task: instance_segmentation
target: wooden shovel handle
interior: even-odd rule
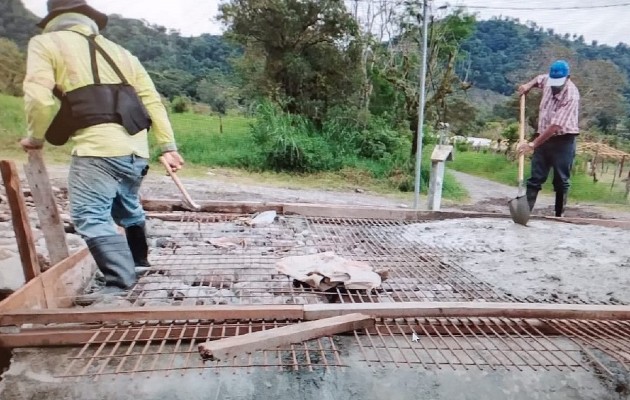
[[[172,168],[169,163],[165,159],[162,155],[159,160],[163,165],[170,176],[184,197],[187,202],[192,205],[196,204],[192,199],[187,191],[179,179],[175,172],[173,172]]]
[[[521,94],[520,99],[520,107],[519,130],[519,143],[524,142],[525,134],[525,104],[526,96]],[[524,179],[524,154],[520,154],[518,162],[518,176],[519,186],[522,186]]]

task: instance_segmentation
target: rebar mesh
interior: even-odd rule
[[[630,321],[529,320],[500,318],[416,318],[414,319],[381,319],[373,329],[354,331],[355,341],[328,337],[251,354],[235,354],[234,359],[203,362],[197,348],[200,343],[283,326],[297,321],[216,323],[209,321],[162,323],[123,324],[100,327],[92,337],[70,360],[61,378],[98,378],[105,375],[134,374],[161,372],[166,374],[232,368],[262,368],[282,370],[303,370],[328,369],[348,366],[342,354],[359,353],[359,360],[371,367],[419,367],[427,370],[438,369],[496,371],[574,371],[581,370],[614,375],[609,362],[603,361],[602,354],[623,369],[630,372]]]
[[[346,219],[310,218],[295,216],[283,216],[273,225],[262,227],[251,227],[244,223],[245,218],[237,217],[230,221],[210,216],[184,216],[174,233],[167,238],[160,239],[160,248],[152,254],[153,271],[141,278],[128,297],[136,305],[273,304],[298,304],[340,302],[466,301],[515,301],[512,297],[502,294],[455,264],[444,260],[444,255],[460,253],[471,249],[439,249],[423,244],[412,235],[405,234],[408,222]],[[360,291],[350,292],[340,288],[322,292],[303,286],[289,277],[278,273],[275,264],[284,257],[319,253],[329,251],[353,260],[367,262],[376,269],[389,270],[388,279],[384,281],[381,288],[372,292]]]
[[[234,368],[266,368],[280,370],[305,370],[326,369],[343,366],[335,340],[331,336],[268,351],[261,351],[250,354],[239,355],[229,360],[213,361],[203,361],[198,350],[198,345],[209,340],[215,340],[288,325],[288,321],[266,322],[256,322],[246,321],[233,323],[187,322],[164,324],[155,323],[123,324],[104,326],[94,332],[90,340],[70,358],[67,367],[59,377],[67,379],[87,377],[97,379],[102,376],[124,374],[131,375],[156,372],[171,373],[184,373],[196,370]]]
[[[572,341],[562,337],[546,335],[537,326],[537,321],[528,321],[505,319],[485,319],[451,318],[440,319],[385,320],[377,327],[376,332],[356,336],[365,361],[371,364],[384,365],[420,365],[426,368],[479,369],[530,370],[565,370],[588,369],[580,347]]]
[[[452,260],[466,252],[490,251],[484,248],[464,249],[431,246],[421,242],[409,221],[384,221],[368,219],[316,218],[282,215],[270,226],[251,227],[248,216],[217,214],[184,214],[170,235],[158,237],[159,245],[151,254],[152,270],[140,279],[127,298],[133,306],[233,304],[231,305],[436,301],[448,302],[455,301],[526,302],[505,294],[476,278]],[[106,375],[164,372],[235,368],[317,369],[345,366],[341,355],[356,352],[371,366],[419,366],[429,369],[452,369],[561,371],[592,370],[613,374],[608,364],[600,359],[601,353],[628,371],[630,364],[630,321],[523,320],[488,318],[421,318],[413,319],[380,320],[374,329],[354,332],[355,341],[328,337],[275,350],[240,355],[228,361],[203,362],[197,350],[198,343],[299,322],[295,321],[262,322],[254,321],[227,322],[195,321],[103,325],[71,360],[62,376],[67,378],[98,377]],[[343,257],[368,263],[376,268],[390,271],[381,288],[373,291],[347,291],[338,287],[325,293],[308,287],[276,271],[276,263],[284,257],[319,253],[330,250]]]

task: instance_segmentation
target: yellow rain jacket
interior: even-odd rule
[[[52,91],[55,86],[65,93],[94,83],[91,66],[88,41],[80,35],[64,30],[72,30],[88,35],[99,32],[93,21],[87,17],[77,13],[68,13],[51,20],[42,34],[32,38],[28,46],[27,71],[23,86],[27,124],[28,136],[41,141],[59,108],[59,103],[53,95]],[[173,131],[165,109],[150,77],[137,58],[125,49],[99,35],[97,42],[115,62],[129,82],[133,86],[152,119],[151,132],[155,137],[163,152],[177,150]],[[113,123],[106,123],[78,130],[71,139],[75,143],[71,154],[79,156],[112,157],[131,155],[148,158],[149,154],[147,131],[142,131],[135,135],[129,135],[123,126]],[[99,54],[97,60],[100,78],[103,84],[111,84],[120,83],[120,78]]]

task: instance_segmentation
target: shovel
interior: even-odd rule
[[[512,199],[508,202],[510,212],[513,222],[521,225],[526,226],[530,217],[530,210],[527,198],[524,192],[524,154],[519,155],[518,168],[518,193],[516,198]],[[519,143],[524,142],[525,120],[525,95],[520,95],[520,110],[519,133]]]
[[[201,208],[201,206],[194,202],[176,174],[173,171],[171,167],[166,160],[162,157],[160,157],[159,160],[163,165],[170,176],[171,177],[183,196],[183,206],[188,209],[194,211],[199,211]]]

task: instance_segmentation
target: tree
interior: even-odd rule
[[[14,41],[20,48],[25,49],[29,39],[37,33],[38,29],[35,25],[40,19],[25,8],[21,0],[2,0],[0,3],[0,36]]]
[[[361,54],[357,42],[358,26],[341,0],[230,0],[220,6],[220,14],[218,18],[228,26],[227,35],[237,43],[245,47],[246,58],[263,57],[262,69],[255,70],[258,75],[245,77],[258,93],[271,98],[283,106],[284,110],[296,114],[301,114],[320,124],[329,108],[337,104],[355,104],[360,80],[358,72]]]
[[[408,4],[404,11],[392,22],[397,24],[396,36],[387,47],[381,48],[377,57],[376,76],[380,82],[375,88],[373,95],[376,99],[383,94],[398,101],[391,103],[390,113],[396,116],[398,108],[403,110],[403,117],[408,124],[413,135],[412,154],[416,152],[417,142],[419,95],[419,78],[421,67],[420,40],[422,16],[413,4]],[[445,121],[448,97],[455,92],[470,87],[457,75],[455,67],[458,60],[461,43],[471,34],[475,23],[474,17],[457,11],[441,19],[431,21],[428,40],[428,54],[426,115],[428,121],[435,124],[440,121]],[[387,81],[394,91],[386,88],[381,82]]]
[[[512,147],[512,146],[518,142],[519,138],[519,125],[520,124],[516,123],[515,124],[511,124],[508,126],[502,131],[501,135],[507,142],[508,152]]]
[[[22,96],[22,84],[24,77],[26,67],[25,62],[25,56],[14,42],[4,38],[0,38],[0,92],[14,96]]]

